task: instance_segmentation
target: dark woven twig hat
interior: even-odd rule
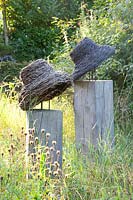
[[[79,78],[83,75],[92,70],[98,67],[102,62],[106,60],[115,53],[115,48],[108,45],[98,45],[95,43],[90,39],[86,37],[80,42],[79,43],[70,54],[70,55],[72,59],[75,64],[75,70],[72,76],[73,76],[73,80],[77,80]]]

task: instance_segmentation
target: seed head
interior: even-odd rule
[[[41,133],[45,133],[45,129],[41,129]]]
[[[3,158],[4,154],[4,153],[2,152],[1,154]]]
[[[52,144],[55,145],[56,145],[56,141],[52,141]]]
[[[61,165],[56,161],[55,160],[54,164],[57,168],[58,167]]]
[[[54,150],[54,148],[52,147],[50,147],[50,151],[53,152]]]
[[[56,153],[58,155],[60,155],[60,151],[58,149]]]
[[[10,135],[11,139],[13,136],[12,132]]]
[[[47,151],[45,152],[49,151],[49,147],[46,146],[45,150]]]
[[[40,155],[41,154],[41,150],[42,149],[38,150],[38,154]]]
[[[49,157],[50,156],[50,152],[48,150],[46,153],[46,157]]]
[[[50,137],[50,133],[46,133],[46,138],[48,139]]]
[[[54,171],[53,174],[55,176],[59,175],[58,174],[58,171]]]
[[[68,168],[71,166],[69,162],[67,165]]]
[[[35,144],[38,144],[39,142],[39,141],[38,137],[35,137]]]
[[[26,136],[27,136],[27,133],[23,134]]]
[[[14,149],[15,148],[14,144],[12,144],[10,145],[11,149]]]
[[[34,141],[30,141],[30,143],[28,144],[33,145],[34,143]]]

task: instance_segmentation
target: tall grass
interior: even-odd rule
[[[115,135],[115,147],[111,150],[105,143],[99,150],[95,150],[92,146],[89,147],[89,151],[87,157],[81,154],[80,150],[77,151],[74,141],[74,119],[71,101],[68,101],[67,98],[62,97],[59,102],[58,98],[51,102],[51,108],[59,108],[64,111],[64,132],[63,155],[63,166],[62,170],[63,176],[59,178],[48,177],[48,178],[39,176],[27,180],[26,175],[27,171],[25,163],[25,139],[22,138],[21,127],[25,126],[25,113],[18,108],[17,102],[6,97],[5,95],[1,94],[0,97],[0,200],[17,200],[21,199],[28,200],[32,199],[41,200],[45,199],[52,200],[94,200],[94,199],[101,200],[129,200],[133,199],[133,190],[132,186],[133,182],[133,165],[132,167],[133,159],[132,155],[133,153],[133,147],[132,132],[126,133],[118,126],[116,126]],[[13,143],[15,146],[15,152],[11,161],[10,157],[9,149]]]

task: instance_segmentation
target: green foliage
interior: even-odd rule
[[[14,80],[16,76],[17,79],[19,76],[20,71],[22,68],[26,66],[26,62],[24,63],[19,63],[11,62],[7,61],[9,62],[0,62],[0,82],[4,81],[5,82],[9,82]]]

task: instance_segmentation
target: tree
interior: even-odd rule
[[[3,24],[3,30],[4,42],[7,47],[9,42],[8,33],[7,18],[7,1],[5,0],[1,0],[0,2],[0,6],[2,10]]]

